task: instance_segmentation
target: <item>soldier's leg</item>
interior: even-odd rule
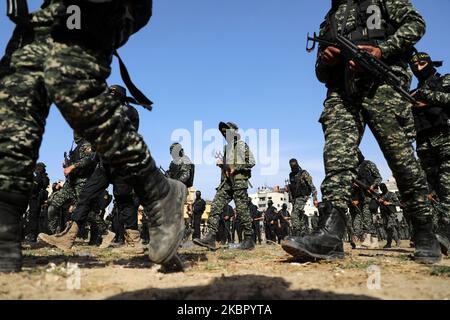
[[[373,237],[378,237],[377,233],[376,228],[373,222],[373,217],[371,207],[371,206],[373,202],[372,198],[366,197],[363,204],[361,216],[362,232],[363,234],[372,236]]]
[[[184,227],[183,220],[183,208],[186,192],[185,186],[176,181],[166,179],[158,169],[142,137],[138,134],[125,115],[119,101],[110,95],[106,81],[111,71],[110,67],[112,54],[93,50],[88,50],[80,46],[72,44],[53,43],[52,50],[45,64],[45,79],[46,87],[52,99],[72,128],[92,143],[96,151],[111,165],[113,173],[119,172],[124,174],[129,180],[149,215],[151,240],[149,247],[149,256],[152,261],[158,263],[164,263],[172,258],[182,240]]]
[[[427,174],[428,181],[436,193],[440,201],[434,205],[435,209],[435,218],[434,220],[436,233],[443,253],[447,254],[450,249],[450,139],[448,133],[436,135],[429,139],[430,141],[430,148],[419,148],[424,146],[418,144],[418,152],[422,164]]]
[[[304,210],[305,206],[307,202],[307,199],[303,197],[298,197],[300,198],[296,198],[294,204],[292,214],[291,214],[293,233],[298,236],[302,234],[307,233],[308,229],[307,222],[307,217]]]
[[[29,233],[27,236],[27,240],[32,242],[36,242],[39,228],[39,224],[40,212],[39,202],[37,198],[31,198],[29,202],[29,223],[28,227]]]
[[[372,131],[381,149],[396,180],[402,201],[405,205],[404,211],[411,215],[415,229],[416,251],[416,260],[423,262],[435,262],[441,259],[438,241],[432,232],[432,221],[433,212],[428,196],[429,192],[425,175],[419,163],[415,157],[413,148],[403,128],[406,110],[411,113],[410,108],[391,87],[384,85],[379,87],[373,98],[366,100],[363,104],[368,124]]]
[[[300,238],[289,238],[282,245],[283,249],[294,256],[310,256],[316,258],[334,259],[344,257],[343,242],[346,229],[346,220],[345,216],[348,206],[351,202],[352,184],[357,175],[358,159],[358,148],[364,129],[364,124],[361,112],[358,106],[354,106],[343,100],[338,92],[330,92],[325,103],[325,108],[321,117],[321,121],[325,137],[324,158],[326,176],[321,186],[323,198],[323,202],[319,206],[320,221],[319,228],[311,235]]]
[[[20,243],[20,218],[25,212],[33,182],[33,172],[42,138],[50,104],[45,89],[41,65],[42,59],[46,54],[45,47],[36,41],[14,52],[11,56],[11,61],[7,58],[8,72],[1,72],[0,81],[0,197],[0,271],[19,271],[21,262]]]
[[[247,189],[240,189],[238,190],[234,190],[233,195],[234,201],[236,205],[236,210],[240,218],[240,228],[241,232],[245,238],[252,238],[253,234],[252,224],[252,220],[248,204],[248,194]]]
[[[223,189],[219,189],[216,194],[211,207],[211,212],[208,218],[208,232],[203,239],[193,239],[194,243],[200,246],[206,247],[213,250],[215,249],[215,243],[216,237],[219,231],[219,226],[222,219],[222,212],[224,207],[232,201],[232,195],[231,190],[227,191]]]
[[[100,167],[97,167],[87,182],[85,183],[83,188],[79,195],[76,208],[72,216],[72,220],[78,223],[80,226],[85,224],[90,213],[93,201],[96,201],[108,187],[110,182],[108,178],[104,169]]]
[[[218,190],[212,203],[211,211],[210,215],[208,219],[208,231],[215,235],[218,231],[219,223],[221,219],[223,208],[233,200],[231,193],[231,191],[227,191],[225,190],[222,189]]]
[[[114,197],[124,224],[125,229],[132,230],[138,230],[138,224],[137,217],[138,213],[134,201],[133,194],[133,190],[129,183],[127,183],[123,177],[117,176],[113,179],[113,189]]]
[[[201,236],[201,229],[200,231],[201,223],[201,214],[195,214],[193,215],[194,223],[194,228],[193,239],[202,237]]]

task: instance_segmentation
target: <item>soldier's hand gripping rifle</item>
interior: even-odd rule
[[[383,195],[375,190],[371,187],[361,181],[356,179],[355,181],[354,179],[354,185],[360,188],[366,192],[371,198],[375,200],[380,207],[387,207],[391,204],[386,204],[386,201],[383,199]]]
[[[334,42],[318,37],[316,33],[311,37],[308,33],[307,38],[307,42],[306,49],[308,53],[314,51],[317,43],[322,45],[335,47],[341,50],[342,56],[348,61],[353,61],[371,75],[376,82],[389,85],[406,100],[415,106],[418,102],[404,89],[403,84],[400,78],[396,76],[396,75],[388,65],[368,52],[360,48],[345,37],[340,35],[336,35],[336,42]]]
[[[226,178],[221,184],[219,187],[219,189],[224,185],[227,180],[233,188],[235,185],[235,179],[234,175],[233,166],[228,164],[226,164],[226,160],[223,155],[222,152],[217,152],[215,156],[215,157],[218,161],[219,159],[221,163],[222,164],[218,165],[221,169]]]
[[[27,0],[7,0],[7,15],[11,20],[12,21],[17,24],[29,24],[30,20],[29,10],[28,9]]]

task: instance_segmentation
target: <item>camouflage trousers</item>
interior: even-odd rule
[[[208,221],[208,230],[216,235],[219,229],[219,224],[222,216],[223,208],[233,200],[234,200],[236,207],[236,211],[240,218],[240,223],[243,230],[244,237],[253,237],[252,221],[248,204],[248,196],[246,182],[241,182],[237,181],[233,189],[224,188],[218,189],[212,204],[211,211]],[[240,184],[245,184],[245,186],[241,186]]]
[[[378,87],[371,98],[362,98],[359,102],[351,101],[345,98],[345,94],[336,90],[330,90],[320,120],[325,136],[324,159],[326,175],[321,187],[323,197],[323,201],[331,202],[335,206],[345,211],[351,201],[352,183],[357,176],[358,158],[357,153],[366,125],[371,129],[381,149],[396,180],[402,199],[406,206],[405,211],[415,218],[423,218],[432,215],[431,204],[427,197],[428,189],[425,175],[419,163],[415,157],[413,147],[410,140],[410,126],[411,112],[409,107],[393,89],[386,85]]]
[[[372,204],[374,200],[368,197],[367,196],[364,200],[363,204],[362,209],[355,218],[356,222],[356,224],[360,224],[360,229],[362,234],[372,234],[370,235],[375,236],[377,235],[377,231],[375,227],[373,218],[374,216],[374,211],[375,210],[371,209],[371,204]],[[375,213],[376,215],[376,210]]]
[[[358,207],[352,206],[350,206],[350,214],[348,215],[347,228],[351,228],[352,234],[355,235],[358,239],[362,239],[364,234],[362,226],[362,218],[361,220],[362,214],[362,209],[360,205],[356,206]]]
[[[59,223],[61,219],[61,210],[65,204],[69,203],[76,204],[78,198],[85,184],[85,180],[83,180],[78,183],[72,184],[66,182],[61,190],[56,193],[51,199],[49,204],[48,215],[48,227],[51,233],[56,233]]]
[[[168,192],[168,185],[159,173],[146,145],[141,136],[137,133],[124,114],[119,102],[110,95],[106,81],[111,71],[110,66],[113,54],[87,49],[78,45],[53,42],[49,32],[40,30],[34,37],[33,41],[13,53],[11,63],[14,73],[3,76],[0,80],[0,151],[0,191],[29,195],[32,186],[34,166],[38,157],[46,120],[51,103],[55,104],[71,127],[78,133],[92,143],[96,151],[116,170],[123,172],[129,177],[134,177],[133,184],[145,202],[150,203]]]
[[[299,235],[302,233],[308,233],[309,231],[308,224],[308,220],[304,210],[309,197],[298,197],[294,199],[292,212],[291,215],[292,231],[293,235]]]
[[[417,143],[417,152],[423,168],[426,173],[428,183],[439,198],[439,203],[435,211],[440,219],[443,216],[450,217],[450,137],[448,133],[441,133],[423,139],[419,137]]]

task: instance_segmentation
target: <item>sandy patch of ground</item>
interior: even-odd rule
[[[137,257],[122,257],[112,254],[111,249],[101,250],[80,243],[74,250],[73,254],[65,254],[59,250],[39,246],[24,250],[24,269],[20,274],[0,275],[0,299],[450,299],[450,261],[447,256],[436,266],[419,265],[411,259],[413,250],[405,247],[391,250],[352,250],[346,246],[347,259],[330,263],[326,261],[314,262],[296,261],[276,245],[264,245],[251,252],[238,252],[221,249],[214,253],[188,243],[179,252],[186,266],[185,272],[175,273],[162,273],[159,266],[152,266],[145,256]],[[78,264],[78,268],[72,268],[73,264]]]

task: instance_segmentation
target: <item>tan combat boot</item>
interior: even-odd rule
[[[379,249],[379,242],[377,237],[371,237],[371,243],[369,248],[372,249]]]
[[[74,222],[70,222],[65,230],[59,234],[53,235],[44,234],[44,233],[39,234],[38,238],[46,243],[54,246],[62,250],[66,251],[70,250],[73,246],[79,230],[77,223]]]
[[[137,230],[126,229],[125,234],[125,245],[118,248],[113,249],[112,252],[118,254],[140,255],[144,253],[144,247],[141,242],[140,236],[140,232]]]
[[[108,230],[106,235],[103,235],[102,238],[102,242],[99,248],[102,249],[106,248],[110,246],[115,237],[115,233],[112,232]]]
[[[369,248],[371,245],[371,235],[366,233],[365,235],[364,233],[364,239],[362,243],[361,244],[362,247]]]

